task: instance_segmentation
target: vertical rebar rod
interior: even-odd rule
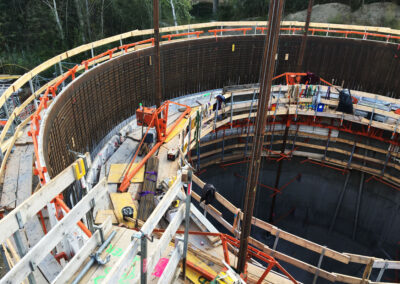
[[[153,14],[154,36],[154,46],[155,50],[154,57],[154,61],[155,65],[154,66],[155,70],[154,75],[156,106],[159,107],[161,106],[162,98],[162,94],[160,76],[161,71],[160,64],[160,58],[159,37],[159,0],[153,0]]]
[[[237,268],[238,273],[244,272],[245,268],[248,245],[249,238],[251,230],[251,223],[256,195],[261,159],[262,147],[264,140],[268,112],[267,107],[269,102],[273,75],[275,70],[275,57],[277,50],[279,35],[281,17],[283,8],[284,0],[274,0],[270,2],[269,11],[268,31],[266,39],[262,64],[262,68],[260,74],[260,96],[257,111],[256,123],[253,144],[246,188],[246,193],[244,207],[244,216],[241,228],[240,243]]]
[[[284,154],[286,149],[287,142],[290,125],[289,110],[290,109],[288,109],[286,117],[286,124],[285,129],[282,146],[281,149],[281,154]],[[275,189],[279,189],[279,187],[281,172],[284,158],[281,158],[278,163],[278,167],[275,182]],[[269,221],[271,223],[273,223],[276,200],[276,198],[277,194],[274,194],[272,198],[270,210],[270,214]],[[272,151],[272,146],[271,149]]]
[[[309,27],[311,17],[313,2],[313,0],[309,0],[307,15],[304,32],[302,39],[300,48],[299,53],[297,65],[297,72],[301,72],[302,70],[304,55],[306,47]]]
[[[311,15],[312,10],[313,0],[309,0],[305,29],[302,40],[300,48],[298,60],[297,65],[297,72],[300,72],[302,68],[304,55],[307,41],[307,36]],[[279,162],[275,182],[275,188],[279,188],[279,185],[282,167],[283,161],[285,159],[281,159]],[[271,202],[269,222],[273,222],[275,207],[276,199],[276,195],[274,195]],[[282,147],[281,148],[281,154],[284,154],[286,147],[287,140],[289,128],[289,126],[287,123],[285,130]],[[286,117],[286,122],[289,122],[289,113]],[[271,142],[271,151],[272,149],[272,140]],[[296,112],[297,114],[297,109]]]

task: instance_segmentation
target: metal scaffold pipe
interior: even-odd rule
[[[254,138],[249,168],[248,175],[248,179],[246,185],[246,192],[244,208],[244,216],[241,229],[240,242],[237,270],[240,273],[244,272],[246,263],[248,244],[251,228],[251,219],[252,219],[260,168],[261,156],[263,145],[267,120],[268,108],[273,75],[275,70],[275,57],[277,50],[280,26],[284,0],[275,0],[270,2],[268,28],[264,51],[260,80],[260,95],[257,112]]]
[[[308,34],[310,24],[312,9],[313,4],[313,0],[309,0],[308,8],[307,12],[307,16],[305,25],[304,32],[301,43],[298,60],[297,65],[297,72],[299,72],[303,71],[302,69],[303,65],[304,55],[306,47]]]

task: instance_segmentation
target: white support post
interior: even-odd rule
[[[388,262],[385,262],[384,266],[380,269],[379,273],[376,279],[376,282],[380,282],[383,275],[383,274],[387,268],[388,266]]]
[[[323,247],[318,263],[317,269],[314,276],[313,283],[314,284],[316,284],[319,274],[323,258],[325,253],[326,247]]]

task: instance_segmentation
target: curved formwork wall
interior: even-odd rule
[[[127,54],[104,63],[92,69],[71,83],[59,96],[49,111],[43,131],[43,149],[47,167],[52,177],[60,172],[75,159],[67,149],[79,152],[91,151],[110,130],[124,120],[134,114],[140,102],[146,105],[154,105],[153,61],[153,48],[146,48]],[[161,77],[164,100],[192,93],[219,88],[229,85],[254,83],[258,82],[259,72],[265,36],[256,35],[252,36],[231,36],[179,41],[161,45]],[[396,57],[397,45],[367,40],[321,37],[309,37],[304,62],[304,70],[312,71],[325,79],[349,88],[396,97],[400,97],[400,80],[394,79],[400,70],[400,61]],[[301,36],[283,35],[280,39],[276,74],[294,71],[297,60],[297,55],[301,40]]]

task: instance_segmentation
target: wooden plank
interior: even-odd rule
[[[75,180],[73,169],[73,164],[63,171],[38,191],[13,210],[7,216],[0,220],[0,230],[3,234],[0,234],[0,243],[2,243],[8,238],[17,230],[19,229],[18,223],[16,217],[17,212],[20,212],[22,223],[25,223],[29,220],[35,217],[37,212],[39,211],[57,195],[60,193]]]
[[[23,128],[21,132],[21,137],[20,135],[16,141],[15,140],[15,145],[18,146],[23,146],[27,144],[33,144],[33,142],[32,138],[28,135],[28,133],[30,130],[30,124],[29,124]]]
[[[30,266],[31,263],[36,264],[40,263],[43,259],[61,240],[64,236],[64,234],[70,231],[91,207],[92,200],[98,200],[101,195],[106,193],[106,184],[104,179],[85,196],[84,196],[80,202],[76,204],[67,215],[55,225],[53,229],[46,234],[35,247],[34,247],[16,264],[14,268],[7,273],[2,279],[2,283],[6,283],[9,281],[14,281],[18,283],[24,280],[31,271]]]
[[[324,257],[325,256],[334,259],[338,261],[346,264],[350,262],[350,257],[346,255],[337,252],[331,249],[323,247],[323,246],[302,238],[281,230],[274,226],[270,232],[273,235],[277,235],[278,231],[279,232],[279,236],[282,240],[283,239],[307,249],[318,253],[321,254],[324,249],[325,249]]]
[[[367,256],[354,254],[348,253],[342,253],[350,257],[350,262],[364,264],[368,264],[370,262],[371,258],[372,257]]]
[[[52,256],[49,252],[39,264],[38,267],[41,272],[48,282],[52,282],[55,278],[62,268],[60,264],[56,260],[53,255]],[[25,229],[29,244],[29,247],[33,247],[40,242],[41,238],[43,238],[44,234],[42,226],[37,217],[29,220],[25,225]]]
[[[109,172],[112,164],[125,163],[130,163],[137,148],[140,142],[134,141],[131,139],[126,139],[122,144],[108,160],[106,163],[106,174],[107,176]]]
[[[133,200],[138,201],[136,200],[140,200],[140,193],[142,192],[142,188],[143,184],[141,183],[131,183],[129,186],[128,191],[131,195]],[[142,167],[143,169],[145,168],[143,167]]]
[[[188,250],[187,255],[187,260],[194,264],[198,267],[202,269],[215,277],[217,276],[217,272],[207,265],[207,263],[203,261],[203,260],[199,258],[190,250]],[[187,272],[189,272],[187,276],[193,283],[196,283],[201,284],[201,282],[199,282],[199,277],[203,275],[194,270],[189,267],[187,267]]]
[[[167,283],[171,283],[171,282],[173,278],[179,262],[182,256],[183,247],[183,243],[178,243],[175,248],[170,258],[169,259],[168,263],[165,268],[158,282],[158,283],[162,284]]]
[[[375,260],[373,264],[373,268],[378,268],[380,269],[385,267],[385,264],[387,264],[387,265],[386,269],[394,269],[399,270],[400,268],[400,261],[381,260],[380,260]]]
[[[62,266],[59,264],[51,253],[47,253],[41,261],[38,266],[39,271],[40,271],[46,280],[50,283],[55,279],[58,273],[62,270]]]
[[[154,198],[154,194],[156,190],[156,183],[157,177],[151,173],[158,173],[159,169],[159,161],[158,157],[153,156],[149,158],[146,164],[145,180],[144,180],[142,192],[146,192],[147,194],[142,196],[140,200],[139,208],[138,213],[138,219],[143,220],[141,221],[146,221],[155,207]]]
[[[141,231],[147,235],[151,234],[155,227],[163,216],[173,200],[175,199],[182,186],[181,179],[181,175],[178,175],[174,183],[164,196],[164,197],[149,217],[148,219],[142,227]],[[127,246],[126,250],[113,267],[109,272],[103,283],[113,283],[117,282],[122,274],[126,273],[129,268],[129,263],[133,258],[137,254],[139,246],[139,241],[134,240]]]
[[[93,283],[97,282],[102,283],[108,283],[103,281],[103,280],[108,271],[114,266],[125,249],[131,241],[131,237],[133,232],[129,229],[113,226],[113,230],[116,230],[116,235],[108,246],[106,250],[104,250],[100,256],[103,260],[110,255],[110,260],[107,264],[103,265],[96,265],[91,268],[85,275],[82,279],[80,283]],[[132,265],[134,259],[130,260],[130,265]],[[71,278],[75,278],[79,271],[78,272]],[[119,279],[127,278],[123,276]]]
[[[99,245],[101,245],[100,231],[96,229],[96,231],[92,236],[74,256],[51,283],[56,284],[62,284],[67,283],[71,276],[81,268],[87,259],[92,253],[93,250]],[[111,230],[111,224],[107,225],[106,223],[111,223],[111,219],[110,217],[101,225],[105,228],[104,233],[106,239]]]
[[[353,284],[367,283],[371,283],[371,281],[369,280],[364,280],[364,283],[363,280],[360,278],[354,277],[338,273],[335,273],[336,277],[336,281],[339,282]]]
[[[219,232],[205,216],[193,205],[189,207],[191,208],[190,209],[192,220],[194,220],[196,224],[201,230],[201,231],[206,232],[219,233]],[[207,238],[210,242],[210,243],[214,245],[218,243],[220,241],[219,237],[213,236],[207,236]],[[196,223],[195,219],[199,220]]]
[[[16,204],[17,206],[27,199],[32,195],[32,189],[33,167],[33,158],[34,150],[33,145],[28,145],[30,146],[25,146],[25,152],[21,155],[20,159],[18,177],[17,191],[16,193],[17,197]]]
[[[64,60],[71,57],[91,49],[93,47],[97,47],[112,43],[122,39],[143,35],[150,35],[153,31],[149,28],[148,30],[136,31],[138,30],[132,31],[117,35],[80,46],[58,55],[46,61],[22,76],[8,89],[3,94],[0,98],[0,107],[4,104],[6,100],[13,93],[13,89],[18,89],[24,85],[34,76],[46,70],[56,64],[61,60]],[[250,26],[257,26],[264,25],[265,22],[255,21],[237,22],[217,22],[169,27],[160,29],[163,33],[168,32],[191,29],[199,29],[209,27],[232,26],[241,26],[245,25]],[[325,23],[310,23],[311,27],[342,29],[347,29],[379,32],[387,34],[400,34],[400,31],[388,28],[376,27],[369,27],[353,25],[323,24]],[[283,25],[298,26],[304,26],[304,22],[290,21],[285,21]],[[1,141],[5,138],[2,134],[0,141]]]
[[[135,228],[136,224],[130,221],[128,221],[124,220],[121,209],[122,210],[124,207],[128,206],[132,207],[134,211],[133,218],[134,219],[138,218],[137,217],[137,209],[133,201],[130,193],[127,192],[123,193],[111,193],[110,196],[114,209],[114,213],[117,220],[120,224],[123,224],[129,228]]]
[[[4,181],[1,199],[0,206],[7,206],[12,208],[16,207],[17,192],[18,182],[18,176],[19,172],[21,155],[23,155],[26,149],[25,146],[20,146],[15,148],[14,152],[10,155],[10,159],[8,163],[6,168]]]
[[[174,236],[180,225],[185,218],[185,208],[187,207],[183,203],[179,208],[171,222],[166,229],[159,241],[157,248],[153,253],[147,260],[147,265],[148,269],[147,272],[149,277],[152,273],[156,265],[164,252],[168,246],[173,236]]]
[[[322,269],[318,269],[318,268],[312,265],[306,263],[297,259],[279,252],[271,249],[264,245],[262,249],[262,251],[271,255],[275,258],[290,264],[301,269],[310,273],[315,274],[318,270],[318,275],[323,278],[331,282],[335,282],[337,280],[336,278],[336,274],[328,272]]]
[[[122,256],[119,257],[110,270],[104,280],[104,283],[118,283],[119,280],[121,276],[128,272],[128,271],[131,267],[130,265],[134,258],[137,254],[139,249],[139,241],[134,240],[134,241],[129,242],[129,245],[125,247],[125,251]]]
[[[108,176],[108,183],[121,183],[127,169],[129,165],[127,164],[111,164],[110,169]],[[140,169],[131,180],[132,183],[138,183],[143,182],[144,178],[144,167],[141,167]],[[131,168],[129,172],[133,172],[133,171],[138,164],[139,163],[134,163]]]
[[[95,224],[101,224],[110,217],[111,219],[112,224],[116,225],[120,224],[115,216],[115,215],[113,210],[99,210],[97,213],[95,220]]]

